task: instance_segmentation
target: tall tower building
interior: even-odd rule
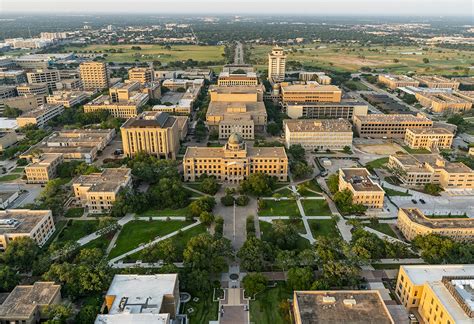
[[[95,89],[103,89],[108,88],[109,84],[109,76],[106,63],[100,62],[85,62],[80,65],[80,76],[83,82],[84,89],[88,90]]]
[[[287,57],[282,47],[276,46],[272,48],[272,52],[268,54],[269,65],[268,66],[268,79],[277,82],[285,81],[284,80],[286,68],[286,59]]]

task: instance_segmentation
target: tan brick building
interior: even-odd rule
[[[380,74],[379,76],[378,74],[378,82],[379,82],[385,85],[389,88],[393,90],[394,90],[400,87],[405,87],[409,86],[418,87],[420,82],[410,77],[403,75],[402,75],[401,75]]]
[[[128,70],[128,72],[129,80],[133,82],[133,81],[138,82],[142,84],[145,84],[153,81],[153,74],[154,76],[153,69],[152,69],[148,67],[135,67]]]
[[[460,82],[440,76],[413,76],[413,79],[419,81],[420,86],[431,88],[450,88],[454,90],[458,89],[460,84]]]
[[[57,91],[52,94],[46,98],[47,104],[62,104],[66,108],[74,107],[88,100],[89,96],[88,92],[78,91]]]
[[[384,198],[385,193],[381,186],[373,181],[370,177],[370,174],[366,168],[341,168],[339,171],[339,192],[347,189],[351,191],[353,197],[352,200],[354,204],[361,204],[369,208],[376,208],[378,209],[383,208]]]
[[[28,237],[35,241],[40,247],[43,246],[55,231],[55,227],[51,210],[11,209],[0,210],[0,251],[4,251],[8,246],[11,241],[21,237]]]
[[[336,86],[330,85],[320,85],[316,83],[312,83],[308,84],[296,84],[282,85],[281,90],[282,100],[283,104],[291,102],[292,103],[313,103],[317,102],[332,103],[340,103],[342,96],[342,90]]]
[[[368,115],[354,115],[353,120],[354,126],[359,137],[382,138],[404,138],[407,128],[411,129],[428,128],[432,127],[433,123],[430,119],[420,114],[416,116],[408,114],[392,114],[388,115],[384,114],[370,114]]]
[[[463,112],[471,109],[473,104],[471,100],[468,100],[462,97],[457,95],[456,92],[452,93],[432,93],[420,92],[415,95],[420,104],[428,108],[432,111],[436,113],[442,113],[446,112],[455,113]]]
[[[109,212],[115,201],[120,190],[131,185],[131,169],[125,168],[108,168],[100,173],[96,173],[88,175],[82,175],[74,179],[72,184],[74,195],[81,203],[83,207],[86,207],[91,214],[99,214]]]
[[[276,178],[279,181],[286,181],[288,174],[288,159],[284,147],[248,147],[240,135],[234,133],[229,138],[227,144],[223,147],[188,147],[183,159],[184,177],[184,181],[196,181],[201,175],[206,174],[210,176],[215,176],[218,181],[233,183],[238,183],[254,173],[263,173]]]
[[[268,80],[275,82],[280,82],[284,81],[286,70],[286,62],[287,56],[285,53],[283,48],[278,46],[274,46],[271,53],[268,54]]]
[[[440,149],[447,149],[451,148],[454,136],[454,134],[448,130],[444,128],[437,128],[428,128],[406,129],[404,141],[407,146],[412,149],[426,149],[430,151]]]
[[[398,213],[397,226],[407,240],[410,241],[414,239],[417,235],[422,235],[435,234],[452,238],[453,240],[463,242],[470,242],[474,241],[474,218],[456,218],[452,217],[448,218],[429,218],[424,215],[422,211],[416,208],[400,208]]]
[[[258,85],[258,80],[257,76],[255,72],[248,72],[241,74],[225,72],[222,72],[219,74],[217,86],[254,86]]]
[[[57,90],[56,83],[61,80],[60,74],[58,70],[37,70],[34,72],[30,72],[26,73],[27,79],[29,84],[38,84],[46,83],[48,86],[48,90],[53,91]]]
[[[465,189],[474,188],[474,171],[464,164],[460,162],[451,162],[444,159],[441,155],[435,154],[396,154],[389,157],[388,166],[392,171],[405,185],[412,186],[423,186],[429,183],[438,184],[445,189]]]
[[[45,104],[35,109],[27,112],[20,116],[16,118],[19,128],[24,127],[28,125],[35,125],[39,128],[46,126],[49,121],[63,113],[65,107],[61,104]]]
[[[87,90],[105,89],[105,88],[109,87],[109,74],[106,63],[102,62],[95,62],[89,61],[91,62],[85,62],[80,64],[80,77],[83,83],[83,87]]]
[[[62,154],[52,153],[45,153],[47,154],[42,154],[40,158],[34,158],[32,163],[25,167],[25,172],[27,179],[27,183],[46,183],[56,177],[56,173],[57,167],[63,162],[63,158]]]
[[[164,112],[151,112],[145,112],[135,118],[130,118],[122,125],[121,130],[122,139],[124,154],[130,157],[135,155],[140,152],[145,152],[149,154],[168,159],[175,159],[180,146],[180,132],[179,119],[184,117],[172,116]]]

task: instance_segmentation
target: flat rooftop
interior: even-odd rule
[[[418,224],[434,229],[451,228],[455,228],[470,229],[474,230],[474,218],[429,218],[424,215],[418,208],[402,208],[403,212],[407,215],[410,220]]]
[[[417,82],[416,80],[408,76],[404,75],[386,74],[385,74],[382,76],[392,81],[396,81],[411,82]]]
[[[42,155],[39,160],[28,165],[26,168],[43,166],[47,166],[62,156],[62,154],[56,153],[45,153],[47,154],[42,154]]]
[[[32,285],[20,285],[16,286],[6,299],[2,305],[0,305],[0,317],[9,318],[29,318],[31,314],[35,311],[38,305],[48,305],[52,303],[54,299],[60,292],[61,286],[56,284],[53,282],[36,282]]]
[[[370,178],[370,174],[366,168],[341,168],[342,175],[345,181],[351,184],[355,191],[376,191],[385,192],[382,188]]]
[[[288,128],[292,132],[352,132],[352,127],[351,123],[347,120],[343,119],[320,119],[322,120],[314,119],[302,119],[296,120],[289,119],[282,121]]]
[[[474,273],[474,264],[463,264],[457,265],[450,264],[446,265],[401,265],[401,266],[414,285],[422,285],[426,282],[441,281],[443,277],[448,276],[472,276]]]
[[[128,182],[131,176],[131,169],[127,168],[107,168],[100,173],[95,173],[88,175],[82,175],[73,180],[73,185],[89,186],[88,192],[114,192],[118,190],[121,186]]]
[[[5,210],[0,210],[0,235],[12,233],[23,233],[27,234],[31,232],[36,225],[51,214],[51,210],[40,210],[18,209],[9,209]]]
[[[428,165],[435,169],[443,169],[451,173],[470,173],[474,172],[474,171],[464,164],[460,162],[451,162],[444,159],[441,155],[437,154],[395,154],[394,157],[399,160],[408,171],[417,172],[422,172],[424,167],[426,172],[429,172],[424,165]]]
[[[412,78],[421,82],[426,82],[443,83],[450,82],[455,83],[459,83],[455,80],[453,80],[440,76],[434,76],[422,75],[418,76],[419,75],[415,76]]]
[[[409,129],[409,131],[415,134],[422,135],[426,134],[427,135],[453,135],[454,137],[453,133],[445,128],[437,127],[432,127],[430,128],[421,128]]]
[[[337,323],[366,324],[368,323],[379,324],[393,324],[394,322],[378,291],[294,291],[294,300],[295,306],[299,311],[302,323],[320,324]]]
[[[212,85],[208,88],[210,92],[215,92],[221,94],[247,94],[255,93],[260,92],[258,93],[263,93],[265,89],[263,85],[241,86],[222,86]]]
[[[211,101],[209,104],[206,116],[221,116],[229,114],[245,114],[245,113],[256,116],[267,116],[264,102],[235,102],[219,101],[215,102]],[[241,112],[232,112],[232,110],[244,110]]]
[[[187,149],[183,159],[190,158],[220,158],[224,159],[224,151],[225,147],[187,147]],[[260,157],[275,158],[287,158],[287,156],[284,147],[247,147],[247,157],[252,158]]]
[[[316,83],[314,84],[295,84],[284,86],[281,87],[283,93],[286,92],[316,92],[314,91],[321,92],[341,92],[341,89],[336,86],[332,85],[320,85]]]
[[[254,72],[236,73],[222,72],[219,74],[219,78],[225,78],[240,79],[257,78],[257,74]]]
[[[409,114],[369,114],[367,115],[360,115],[354,116],[354,119],[357,119],[364,123],[370,122],[385,123],[409,123],[424,122],[428,122],[432,124],[432,121],[426,117],[421,115],[416,116]]]
[[[172,116],[165,112],[148,111],[143,113],[139,116],[134,118],[129,118],[122,126],[122,128],[168,128],[173,126],[176,121],[176,117]]]
[[[26,112],[18,117],[16,118],[35,118],[47,113],[48,112],[59,108],[62,107],[62,104],[44,104],[33,110]]]

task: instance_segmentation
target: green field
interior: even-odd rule
[[[159,209],[153,208],[146,211],[140,214],[139,216],[161,216],[165,217],[170,216],[186,216],[187,214],[187,207],[179,209],[169,209],[171,208],[163,209]]]
[[[258,216],[294,216],[301,217],[295,200],[282,200],[278,201],[272,200],[265,200],[265,208],[260,209],[258,212]]]
[[[58,241],[76,241],[83,237],[92,233],[96,231],[98,227],[99,221],[93,220],[81,221],[83,220],[71,220],[61,233],[60,233],[58,237]]]
[[[76,218],[81,217],[84,213],[84,208],[71,208],[67,210],[64,216],[67,218]]]
[[[384,187],[383,190],[384,188],[385,193],[389,196],[413,196],[410,194],[405,192],[399,191]]]
[[[365,164],[365,166],[369,171],[373,171],[374,169],[381,168],[387,163],[388,163],[389,158],[387,157],[383,157],[385,158],[381,158],[374,160],[370,161],[370,162]]]
[[[21,174],[15,173],[16,174],[11,174],[5,175],[0,177],[0,182],[4,182],[11,181],[17,179],[21,177]]]
[[[413,46],[368,46],[356,44],[325,44],[303,45],[286,48],[288,55],[287,61],[297,61],[308,67],[320,68],[344,72],[357,72],[361,67],[378,68],[382,68],[392,73],[402,73],[413,72],[427,74],[453,75],[454,73],[465,74],[464,70],[470,67],[474,59],[474,53],[469,51],[434,47],[429,47],[421,49]],[[267,56],[271,49],[271,45],[251,45],[250,59],[261,69],[266,69]],[[425,57],[430,61],[426,64],[422,61]],[[413,52],[423,54],[414,56]],[[293,47],[297,51],[292,51]]]
[[[374,225],[372,224],[364,224],[364,225],[373,229],[380,232],[392,237],[397,238],[397,236],[389,224],[383,223],[379,223]]]
[[[218,302],[214,302],[212,299],[212,293],[207,295],[197,296],[200,300],[197,302],[191,301],[185,304],[184,309],[184,313],[188,315],[190,323],[208,323],[211,321],[217,321],[218,317]],[[193,311],[189,312],[190,309],[193,309]]]
[[[178,230],[192,223],[189,222],[178,221],[132,221],[124,225],[114,247],[111,251],[109,255],[111,259],[135,248],[144,243],[148,243],[158,236],[163,236]]]
[[[224,46],[209,46],[187,45],[172,45],[170,50],[161,45],[96,45],[89,45],[85,47],[73,46],[66,46],[64,51],[82,53],[90,53],[107,54],[106,61],[109,62],[123,63],[128,62],[132,63],[137,61],[142,62],[160,61],[162,63],[167,63],[175,61],[184,61],[190,59],[197,61],[223,61]],[[131,46],[139,46],[142,50],[132,50]],[[121,51],[123,53],[114,53],[110,50]]]
[[[309,200],[301,200],[306,216],[331,216],[332,214],[330,209],[326,200],[313,200],[315,199]]]
[[[288,323],[283,317],[281,313],[277,310],[280,302],[292,298],[292,291],[286,287],[285,282],[279,282],[276,287],[268,288],[261,293],[257,294],[255,300],[250,301],[250,321],[254,323],[265,324],[284,324]]]
[[[310,226],[313,237],[316,238],[319,236],[325,236],[331,238],[335,238],[340,236],[340,234],[335,221],[331,219],[332,220],[319,220],[310,219],[308,222]]]

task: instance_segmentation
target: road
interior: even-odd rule
[[[237,42],[236,45],[235,49],[234,64],[236,64],[240,65],[244,64],[244,56],[243,45],[241,42]]]

